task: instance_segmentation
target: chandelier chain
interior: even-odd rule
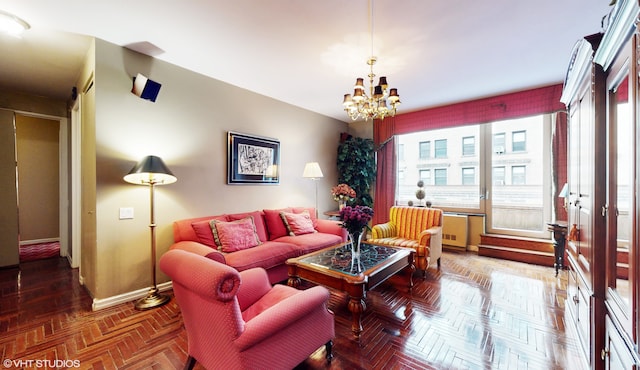
[[[369,95],[367,95],[362,78],[357,77],[353,95],[345,93],[343,102],[344,110],[352,120],[363,119],[366,121],[376,119],[383,119],[388,116],[394,116],[400,103],[399,96],[396,88],[388,89],[387,78],[381,75],[378,85],[374,85],[374,77],[376,76],[373,70],[373,66],[378,59],[374,56],[374,9],[373,0],[369,0],[369,25],[371,44],[371,53],[367,63],[370,67],[369,78]]]

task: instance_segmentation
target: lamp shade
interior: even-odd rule
[[[134,184],[149,185],[152,183],[155,185],[164,185],[173,183],[177,181],[177,179],[163,162],[162,159],[156,156],[147,156],[137,164],[133,168],[128,174],[124,176],[124,181]]]
[[[30,28],[30,26],[27,22],[16,16],[7,12],[0,10],[0,32],[10,34],[8,35],[16,36],[20,35],[22,32]]]
[[[303,173],[303,177],[306,178],[311,178],[313,179],[318,178],[322,178],[323,174],[319,165],[318,162],[308,162],[310,163],[306,163]]]
[[[558,196],[560,198],[567,198],[568,196],[568,185],[569,184],[565,183]]]

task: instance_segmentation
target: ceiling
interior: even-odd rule
[[[356,77],[368,77],[366,61],[371,54],[371,35],[369,31],[369,6],[367,0],[269,0],[186,0],[180,1],[132,0],[89,1],[67,0],[0,0],[0,9],[15,14],[30,23],[31,27],[20,39],[0,34],[0,88],[59,98],[69,97],[92,36],[137,50],[165,61],[202,74],[346,122],[350,120],[342,110],[342,96],[351,92]],[[378,60],[373,70],[378,76],[386,75],[390,86],[398,89],[402,102],[399,113],[562,82],[573,46],[580,37],[601,31],[601,20],[610,12],[609,0],[487,0],[483,1],[461,0],[430,1],[424,0],[378,0],[374,2],[373,47]]]

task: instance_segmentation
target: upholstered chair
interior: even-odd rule
[[[412,248],[416,250],[415,259],[416,268],[422,271],[424,277],[428,268],[436,265],[440,268],[442,249],[442,236],[443,214],[442,210],[434,208],[399,206],[393,206],[390,210],[389,222],[372,226],[371,238],[368,242],[385,245]]]
[[[170,250],[161,257],[159,264],[161,269],[172,279],[174,294],[181,311],[188,339],[188,358],[184,369],[192,369],[196,362],[208,369],[291,369],[301,363],[322,345],[326,345],[326,357],[330,362],[332,355],[332,341],[334,337],[334,314],[326,308],[330,293],[325,287],[316,286],[302,291],[283,285],[270,286],[265,269],[255,268],[240,272],[229,266],[196,254],[180,250]]]

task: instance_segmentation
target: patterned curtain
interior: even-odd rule
[[[558,84],[549,86],[496,96],[412,112],[395,116],[395,121],[393,134],[397,135],[442,128],[484,123],[517,118],[566,110],[564,105],[560,101],[563,85]]]
[[[377,170],[374,199],[374,213],[372,225],[389,222],[389,210],[395,203],[396,164],[395,155],[395,138],[393,133],[395,130],[395,123],[394,116],[381,121],[379,120],[374,121],[374,145],[376,149],[376,162]]]
[[[566,111],[558,111],[555,115],[552,137],[552,158],[553,168],[554,202],[554,212],[555,220],[568,220],[566,209],[564,207],[564,199],[558,197],[560,192],[567,181],[567,115]]]
[[[374,213],[373,224],[388,222],[390,207],[395,204],[396,163],[395,158],[395,135],[442,128],[484,123],[555,112],[565,112],[565,106],[560,101],[563,85],[556,84],[549,86],[454,104],[397,115],[383,120],[374,120],[374,143],[376,147],[377,171],[374,200]],[[553,179],[556,185],[555,194],[559,193],[566,180],[566,114],[557,114],[553,144],[554,156],[554,172],[558,175]],[[559,220],[564,210],[561,206],[556,215]]]

